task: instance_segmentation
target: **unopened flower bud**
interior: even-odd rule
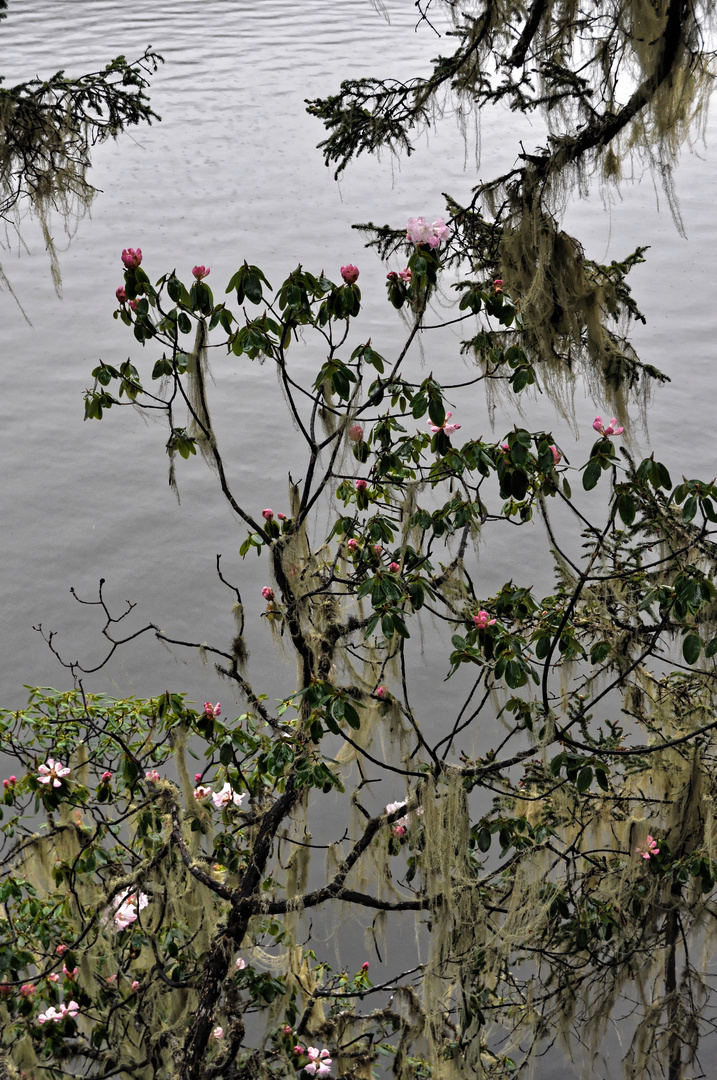
[[[210,268],[206,267],[202,265],[199,265],[192,268],[192,273],[196,280],[199,281],[206,277],[210,274]]]
[[[133,270],[138,268],[142,261],[142,252],[140,248],[134,249],[130,248],[122,251],[122,261],[127,270]]]
[[[352,425],[348,429],[348,435],[350,440],[356,443],[361,441],[363,437],[363,427],[357,423]]]
[[[367,489],[368,484],[366,480],[360,478],[355,481],[355,487],[357,491],[363,491]]]
[[[274,518],[274,513],[272,509],[268,508],[261,511],[262,516],[266,521],[270,521]]]
[[[341,274],[342,278],[347,285],[353,285],[357,280],[359,276],[359,270],[354,264],[348,264],[341,267]]]
[[[261,594],[264,599],[268,601],[273,601],[275,597],[274,591],[270,586],[266,586],[261,589]]]

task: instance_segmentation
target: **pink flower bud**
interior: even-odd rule
[[[367,480],[358,478],[355,482],[355,487],[357,491],[365,491],[368,485]]]
[[[140,248],[134,249],[130,248],[122,251],[122,261],[127,270],[133,270],[138,268],[142,261],[142,252]]]
[[[551,445],[550,448],[552,452],[555,466],[557,466],[562,459],[562,455],[555,445]]]
[[[383,548],[381,544],[377,544],[373,545],[373,550],[376,555],[380,556],[383,552]]]
[[[69,946],[61,944],[56,947],[56,954],[61,957],[67,950]]]
[[[261,513],[263,518],[267,521],[271,521],[274,517],[274,513],[272,509],[268,508],[261,511]]]
[[[398,277],[405,283],[410,283],[412,279],[412,270],[407,267],[400,271],[399,270]]]
[[[23,984],[20,988],[20,993],[21,997],[26,998],[32,997],[36,991],[36,987],[32,984]]]
[[[214,1028],[212,1033],[214,1038],[217,1040],[223,1039],[224,1033],[223,1029],[220,1025]]]
[[[387,274],[387,280],[392,283],[398,280],[399,274],[394,271],[392,271]]]
[[[354,538],[352,538],[347,541],[347,547],[352,553],[357,551],[359,548],[359,542]]]
[[[360,442],[363,437],[363,427],[357,423],[352,425],[348,429],[348,435],[350,440],[355,443]]]
[[[48,981],[55,983],[59,981],[60,977],[59,973],[55,972],[51,972],[47,976]]]
[[[292,1028],[288,1025],[286,1025],[283,1030],[284,1035],[285,1034],[291,1034],[292,1032]]]
[[[204,702],[204,710],[206,715],[211,718],[218,717],[221,713],[221,706],[218,701],[215,707],[211,702]]]
[[[193,275],[198,282],[205,278],[210,274],[210,268],[206,267],[202,265],[197,266],[193,267],[192,272]]]
[[[393,829],[393,835],[398,838],[403,838],[406,834],[406,828],[401,825],[396,825]]]
[[[367,961],[362,964],[361,969],[364,972],[369,970],[369,966],[370,966],[368,961]]]
[[[281,521],[283,521],[287,520],[286,516],[283,512],[278,512],[277,514],[277,518]]]
[[[389,566],[389,570],[394,573],[399,573],[401,568],[398,562],[392,561]]]
[[[133,980],[131,987],[132,991],[136,991],[139,988],[140,984],[138,980]]]
[[[387,700],[389,697],[389,692],[387,688],[383,685],[379,685],[375,692],[377,697],[382,700]]]
[[[359,276],[359,270],[354,264],[348,264],[341,267],[341,275],[344,281],[348,285],[353,285],[357,280]]]
[[[127,295],[124,287],[119,287],[116,291],[116,298],[120,304],[125,304],[127,301]]]
[[[131,310],[136,313],[138,304],[137,300],[133,299],[128,301],[128,305]]]
[[[10,782],[9,781],[8,779],[4,779],[3,781],[3,785],[6,789],[8,787]]]
[[[496,623],[496,619],[490,619],[488,611],[480,610],[478,614],[473,617],[474,624],[479,629],[484,629],[488,626],[492,625]]]
[[[201,780],[202,774],[200,773],[196,773],[194,779],[195,779],[195,783],[197,783]]]
[[[495,279],[493,283],[493,287],[496,293],[501,293],[504,283],[504,279]]]
[[[111,780],[112,776],[112,772],[108,770],[101,775],[101,783],[107,783]]]
[[[298,1045],[294,1047],[293,1052],[296,1055],[300,1055],[304,1053],[304,1051],[302,1047]]]
[[[17,779],[15,775],[10,775],[9,780],[10,784],[12,784],[16,783]]]
[[[274,590],[270,586],[266,586],[262,588],[261,593],[262,597],[269,602],[274,600],[275,596]]]

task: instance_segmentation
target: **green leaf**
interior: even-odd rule
[[[685,502],[682,513],[683,522],[687,523],[693,519],[697,511],[698,502],[696,496],[690,496]]]
[[[551,640],[548,635],[545,635],[539,638],[535,647],[535,653],[538,660],[544,660],[548,654]]]
[[[699,658],[701,652],[702,644],[700,637],[695,634],[688,634],[683,641],[683,656],[686,662],[691,665],[695,664]]]
[[[617,506],[620,516],[625,524],[629,526],[633,523],[635,517],[636,509],[635,503],[632,497],[627,493],[623,493],[618,497]]]
[[[492,835],[489,829],[483,826],[478,833],[477,843],[480,851],[483,852],[487,852],[491,845]]]
[[[588,491],[593,489],[596,486],[602,472],[599,460],[591,459],[583,473],[582,482],[584,490]]]
[[[609,785],[607,773],[602,768],[596,767],[595,772],[596,779],[599,786],[602,790],[607,791],[609,790]]]
[[[578,792],[583,793],[589,788],[593,780],[593,770],[591,766],[586,766],[581,769],[577,779],[577,788]]]

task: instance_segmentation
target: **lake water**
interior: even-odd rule
[[[242,563],[237,552],[243,538],[201,461],[178,462],[181,507],[168,489],[164,429],[116,408],[101,422],[82,423],[82,395],[98,357],[115,364],[142,351],[112,315],[122,248],[141,246],[150,278],[174,267],[187,279],[194,263],[210,264],[215,296],[244,259],[259,264],[276,285],[298,262],[336,277],[342,263],[359,264],[366,311],[360,333],[388,357],[401,345],[404,327],[384,298],[385,269],[350,228],[356,221],[401,224],[411,215],[443,213],[442,190],[468,200],[471,187],[514,163],[519,137],[539,143],[541,131],[500,110],[482,115],[479,140],[449,119],[405,161],[359,159],[336,185],[315,148],[324,131],[304,110],[303,99],[334,92],[342,78],[364,74],[408,76],[448,46],[425,26],[415,31],[416,11],[410,0],[386,0],[387,22],[367,0],[208,0],[129,5],[111,0],[15,0],[1,31],[5,84],[66,68],[70,74],[97,68],[119,53],[134,59],[150,42],[167,60],[152,82],[151,100],[163,123],[134,130],[96,151],[91,179],[101,192],[69,245],[60,240],[64,299],[56,298],[39,232],[29,219],[22,226],[22,245],[8,236],[1,263],[33,325],[27,326],[12,298],[3,292],[2,441],[2,584],[0,680],[2,706],[17,707],[24,701],[23,684],[70,685],[32,625],[54,630],[64,655],[91,665],[103,656],[98,612],[73,602],[69,588],[92,600],[102,576],[112,603],[137,602],[133,628],[152,620],[172,636],[224,646],[232,635],[231,596],[215,577],[215,555],[223,552],[225,571],[245,596],[255,685],[275,698],[291,681],[291,667],[277,680],[277,659],[259,616],[266,563]],[[654,447],[677,475],[714,475],[713,397],[717,389],[715,275],[717,184],[711,123],[706,144],[687,154],[676,174],[687,239],[678,234],[663,196],[647,172],[609,197],[597,191],[570,207],[567,221],[595,259],[617,258],[649,242],[648,263],[633,273],[633,290],[649,321],[634,335],[642,357],[666,371],[674,381],[656,393],[640,443]],[[221,356],[216,359],[213,417],[233,482],[255,514],[264,506],[285,509],[286,477],[295,444],[272,369]],[[144,638],[123,650],[87,687],[125,694],[185,689],[195,701],[231,695],[194,651],[174,654]],[[486,577],[499,583],[538,557],[529,539],[515,537],[492,553]],[[459,370],[450,339],[426,347],[426,370]],[[544,400],[528,410],[528,426],[551,425],[564,445],[571,437]],[[575,458],[586,453],[596,404],[577,393],[576,408],[584,437]],[[486,409],[479,400],[460,416],[467,434],[489,433]],[[297,371],[308,374],[322,358],[297,354]],[[426,674],[419,690],[435,703],[435,678]]]

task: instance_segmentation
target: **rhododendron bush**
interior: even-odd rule
[[[88,691],[80,660],[65,663],[75,682],[66,692],[34,689],[26,710],[0,713],[2,749],[11,762],[3,787],[0,976],[0,1077],[273,1078],[299,1076],[504,1079],[530,1069],[554,1043],[573,1059],[576,1076],[617,1075],[618,1066],[599,1063],[612,1024],[618,1024],[627,1077],[693,1075],[701,1038],[713,1025],[709,962],[717,871],[714,823],[717,487],[712,479],[680,479],[639,442],[629,410],[656,369],[639,361],[623,334],[625,317],[638,314],[625,280],[642,253],[606,267],[589,262],[555,226],[533,185],[526,215],[544,214],[545,230],[584,293],[572,310],[553,279],[553,308],[542,307],[535,282],[543,256],[516,239],[517,196],[489,222],[480,199],[373,231],[371,243],[385,259],[385,295],[378,297],[370,275],[339,252],[326,272],[298,266],[274,289],[260,267],[243,262],[217,297],[217,273],[201,263],[181,274],[153,264],[151,237],[121,252],[115,314],[134,338],[135,355],[118,366],[99,360],[84,405],[88,420],[128,406],[163,417],[171,486],[197,452],[210,464],[206,483],[236,516],[240,557],[257,553],[262,574],[216,562],[237,619],[234,640],[203,644],[184,626],[163,633],[152,622],[129,631],[98,588],[109,653],[142,635],[209,655],[229,685],[221,703],[194,704],[176,687],[147,700],[116,699]],[[248,381],[262,362],[275,368],[287,410],[270,425],[291,469],[285,503],[248,500],[211,418],[210,346],[215,368],[231,362]],[[257,684],[248,650],[280,648],[297,665],[290,686]],[[368,335],[361,310],[368,299],[406,327],[399,349]],[[528,533],[536,556],[530,566],[518,553],[508,579],[494,583],[490,555]],[[479,404],[501,393],[516,422],[479,435],[472,420]],[[460,323],[461,377],[432,350],[433,330]],[[536,4],[511,54],[520,69],[545,11]],[[588,412],[567,414],[566,403],[581,369],[595,400]],[[536,386],[559,403],[553,430],[532,419]],[[264,430],[246,432],[246,455],[260,454]],[[331,129],[338,103],[311,104]],[[252,620],[243,607],[249,587],[262,615]],[[526,162],[549,191],[542,157]],[[591,148],[607,146],[616,133],[606,128]],[[488,22],[475,48],[500,32]],[[336,130],[326,154],[341,156]]]

